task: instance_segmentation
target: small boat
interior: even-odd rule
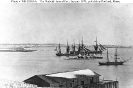
[[[99,57],[97,54],[93,54],[88,56],[93,59],[102,59],[104,58],[100,55]]]
[[[116,48],[115,58],[114,59],[115,59],[115,61],[109,61],[109,57],[108,57],[108,48],[107,48],[107,61],[106,62],[99,62],[99,65],[123,65],[123,63],[127,62],[129,59],[128,60],[123,60],[123,61],[117,61],[117,59],[121,59],[117,57],[118,55],[117,55],[117,48]],[[131,58],[130,59],[131,59]]]
[[[68,57],[64,59],[66,60],[89,60],[89,56],[87,55],[83,55],[79,54],[78,56],[72,57]]]

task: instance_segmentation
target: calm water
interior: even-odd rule
[[[90,69],[100,74],[102,76],[99,78],[104,79],[118,80],[119,82],[119,88],[133,88],[133,68],[132,70],[133,64],[133,59],[121,66],[99,66],[98,63],[100,61],[106,60],[106,50],[103,54],[104,59],[98,60],[99,59],[92,60],[94,59],[86,60],[64,60],[65,57],[57,57],[55,54],[55,50],[54,52],[55,47],[36,47],[37,51],[33,52],[0,52],[0,78],[17,81],[22,81],[34,75],[39,74],[47,74],[66,71],[71,71],[81,69]],[[133,57],[133,49],[127,48],[120,48],[119,50],[118,48],[118,53],[120,56],[121,57],[125,59],[130,59],[128,58]],[[115,49],[111,48],[113,49],[109,49],[109,54],[110,60],[113,60],[114,52],[115,54]]]

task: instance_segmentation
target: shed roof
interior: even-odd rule
[[[43,80],[47,81],[46,80],[48,81],[46,82],[53,83],[60,83],[56,81],[50,77],[45,75],[36,75]]]
[[[92,76],[96,76],[94,75],[101,76],[95,72],[93,72],[93,71],[89,69],[84,69],[86,70],[80,70],[69,72],[57,73],[45,75],[48,76],[53,77],[57,77],[70,78],[76,78],[77,75],[81,75]]]

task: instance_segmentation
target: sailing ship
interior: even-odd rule
[[[95,40],[96,44],[95,46],[94,44],[94,49],[96,50],[91,50],[86,47],[83,42],[83,36],[82,38],[82,42],[81,40],[82,44],[80,46],[80,41],[78,47],[77,48],[77,52],[76,50],[75,41],[74,44],[73,43],[72,47],[70,51],[70,45],[69,47],[68,42],[67,40],[66,52],[64,53],[61,52],[61,48],[60,43],[58,47],[56,47],[55,51],[57,51],[56,55],[59,56],[76,56],[80,54],[83,55],[83,54],[88,55],[93,55],[94,59],[95,58],[100,58],[98,57],[99,56],[95,57],[94,54],[102,54],[102,53],[105,49],[99,42],[99,46],[97,42],[97,36],[96,38],[96,42]],[[101,58],[103,57],[99,57]]]
[[[72,50],[70,52],[70,45],[69,47],[68,42],[67,40],[66,53],[62,53],[61,51],[61,47],[60,42],[58,47],[56,47],[55,51],[57,51],[56,55],[59,56],[75,56],[79,54],[78,51],[80,50],[76,51],[75,48],[75,42],[73,46],[72,44]]]
[[[96,44],[95,46],[94,44],[94,50],[91,50],[87,53],[90,54],[102,54],[103,51],[107,49],[102,45],[99,43],[98,45],[97,38],[96,36],[96,42],[95,40]]]
[[[61,46],[59,42],[59,46],[57,47],[56,47],[55,51],[57,51],[56,55],[59,56],[78,56],[79,54],[83,55],[84,54],[88,54],[88,53],[90,50],[86,48],[86,47],[83,43],[83,37],[82,39],[82,43],[80,46],[80,41],[78,47],[75,46],[75,41],[71,48],[71,51],[70,49],[70,45],[69,47],[68,42],[67,40],[66,53],[62,53],[61,50]],[[77,47],[77,52],[76,50]]]
[[[108,52],[108,47],[107,49],[107,61],[105,62],[99,62],[99,65],[124,65],[122,64],[126,62],[130,59],[126,60],[123,59],[123,61],[119,61],[116,59],[121,59],[119,58],[118,57],[117,53],[117,49],[116,47],[115,58],[114,57],[115,61],[109,61]]]

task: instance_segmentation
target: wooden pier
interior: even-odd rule
[[[116,81],[104,80],[104,81],[97,83],[93,84],[89,84],[81,86],[78,87],[81,88],[118,88],[118,81]]]

